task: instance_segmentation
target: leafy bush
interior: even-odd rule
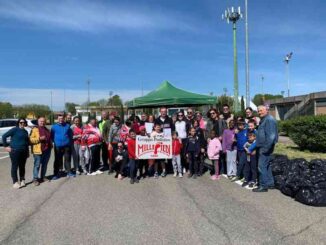
[[[326,115],[321,115],[319,116],[310,116],[300,117],[287,121],[282,125],[283,129],[287,131],[289,136],[294,142],[294,143],[298,145],[301,150],[305,150],[306,149],[311,151],[320,152],[326,152]]]
[[[291,124],[293,120],[286,120],[284,121],[278,121],[278,131],[285,134],[285,135],[289,136],[289,134],[290,128],[292,124]]]

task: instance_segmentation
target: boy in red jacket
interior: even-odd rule
[[[126,142],[128,150],[129,161],[130,175],[130,184],[139,183],[139,181],[137,177],[138,161],[136,161],[136,134],[134,130],[132,129],[130,129],[129,133],[129,137]]]
[[[174,177],[177,177],[177,173],[181,179],[183,177],[182,172],[181,159],[180,155],[182,147],[182,145],[181,141],[178,137],[178,134],[175,130],[172,135],[172,163],[174,171]]]

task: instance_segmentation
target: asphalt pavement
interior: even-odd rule
[[[138,184],[130,185],[128,179],[119,181],[111,175],[104,174],[96,176],[78,176],[74,178],[63,178],[36,186],[30,183],[27,187],[17,190],[13,190],[10,175],[10,158],[3,158],[7,155],[0,147],[0,244],[326,244],[326,208],[321,208],[305,206],[282,194],[277,190],[271,190],[266,193],[253,193],[222,177],[219,181],[211,181],[208,174],[195,180],[186,178],[180,179],[170,175],[165,178],[154,179],[149,177]],[[31,182],[33,161],[31,156],[27,164],[26,180]],[[48,174],[52,173],[53,157],[49,163]]]

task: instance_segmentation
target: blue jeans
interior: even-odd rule
[[[137,174],[138,165],[138,161],[137,161],[134,159],[129,159],[130,176],[131,179],[135,179]]]
[[[271,166],[270,167],[271,154],[267,153],[260,153],[259,156],[258,163],[259,179],[260,187],[264,188],[268,188],[269,187],[274,186],[274,178],[273,178]]]
[[[41,168],[41,175],[40,179],[42,179],[45,177],[47,169],[47,165],[50,158],[51,152],[51,148],[49,148],[40,155],[38,155],[34,154],[34,162],[33,175],[33,179],[36,180],[38,179],[39,172],[40,166]]]
[[[247,161],[247,156],[245,151],[244,150],[240,150],[236,153],[238,154],[238,158],[237,173],[237,177],[241,178],[244,174],[244,168]]]

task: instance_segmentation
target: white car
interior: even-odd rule
[[[4,134],[12,128],[16,126],[17,124],[18,119],[12,118],[14,119],[0,119],[0,142],[1,146],[3,144],[2,139],[2,135]],[[30,133],[32,128],[37,125],[37,120],[34,120],[26,119],[27,123],[27,125],[26,129],[30,135]],[[10,142],[10,138],[9,139],[8,137],[7,142]]]

